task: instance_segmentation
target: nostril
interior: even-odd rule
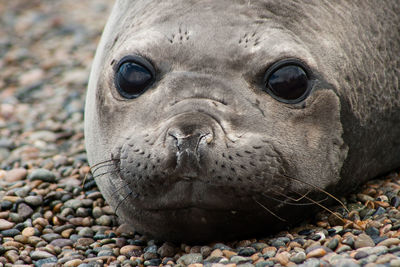
[[[175,140],[174,144],[178,151],[182,152],[186,151],[187,152],[197,152],[199,145],[205,144],[209,144],[213,141],[214,137],[212,131],[207,127],[202,126],[200,127],[191,127],[191,132],[185,131],[185,132],[178,128],[169,129],[168,134],[170,136]]]

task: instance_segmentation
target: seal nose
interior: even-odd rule
[[[212,142],[214,138],[212,128],[206,125],[201,125],[197,123],[185,123],[185,124],[173,127],[168,130],[168,135],[174,138],[174,145],[176,149],[176,158],[177,168],[183,168],[186,174],[186,175],[190,175],[191,172],[194,171],[198,172],[200,164],[201,151],[208,146]]]

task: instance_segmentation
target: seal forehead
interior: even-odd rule
[[[239,1],[234,5],[225,1],[164,1],[160,3],[138,1],[124,9],[126,13],[118,24],[120,29],[116,31],[116,42],[112,53],[108,53],[114,57],[109,60],[118,60],[128,54],[142,54],[157,63],[171,59],[175,65],[184,64],[186,70],[193,68],[209,68],[213,70],[217,70],[225,68],[229,71],[230,67],[242,71],[246,69],[255,69],[250,66],[258,66],[262,69],[279,59],[286,57],[297,57],[307,62],[312,67],[316,66],[310,52],[299,36],[295,34],[280,21],[282,17],[271,12],[264,2],[256,1],[247,2]],[[156,10],[154,5],[158,5]]]

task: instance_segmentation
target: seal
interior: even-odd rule
[[[313,208],[334,201],[333,195],[344,194],[367,180],[400,166],[400,2],[396,0],[370,1],[346,1],[210,0],[188,1],[179,0],[147,1],[117,0],[105,29],[95,57],[88,87],[85,115],[85,143],[92,172],[103,195],[122,220],[134,226],[137,231],[159,239],[175,241],[200,241],[248,237],[273,231],[304,219]]]

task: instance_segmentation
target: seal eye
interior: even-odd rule
[[[267,92],[279,101],[287,103],[297,103],[305,99],[308,95],[311,88],[309,78],[307,74],[306,68],[302,66],[299,62],[286,61],[281,63],[275,64],[267,71],[266,76],[265,83]]]
[[[125,98],[130,99],[136,98],[146,91],[147,88],[153,83],[154,79],[154,69],[150,63],[144,59],[140,57],[129,57],[128,59],[122,60],[118,67],[116,74],[115,81],[116,87],[120,95]]]

